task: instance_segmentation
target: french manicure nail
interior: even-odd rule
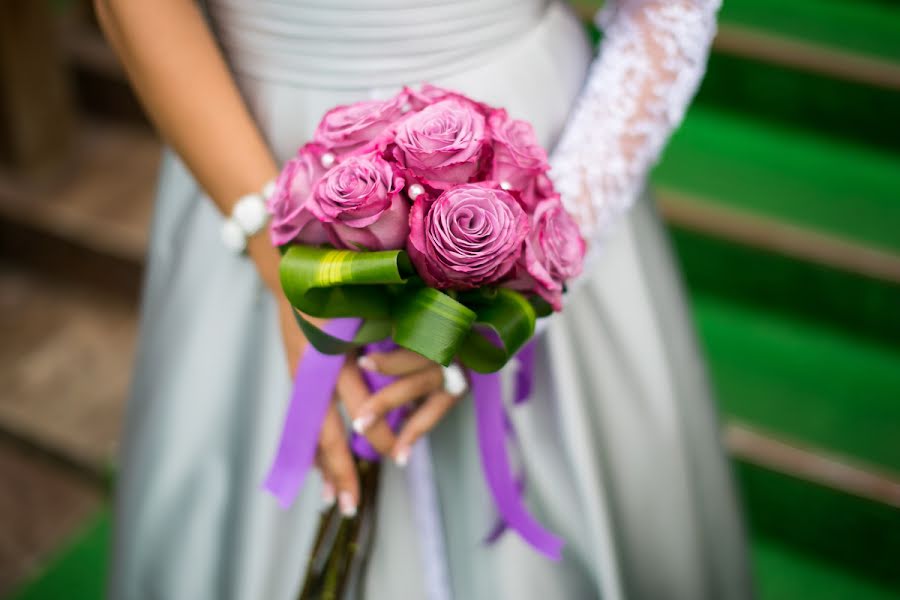
[[[359,367],[367,371],[377,371],[377,366],[374,360],[370,356],[364,355],[358,358],[357,362]]]
[[[340,493],[339,498],[339,504],[342,515],[346,518],[353,518],[357,512],[357,506],[351,493],[345,491]]]
[[[352,427],[354,431],[358,434],[363,434],[374,421],[374,416],[370,413],[365,412],[359,416],[352,421]]]
[[[408,448],[403,447],[396,451],[394,455],[394,460],[397,465],[402,468],[406,466],[408,462],[410,453]]]
[[[328,510],[334,505],[335,501],[335,491],[333,486],[328,482],[324,482],[322,489],[322,506],[321,508],[323,512]]]

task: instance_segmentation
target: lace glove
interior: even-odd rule
[[[604,33],[597,58],[591,67],[584,88],[551,159],[552,175],[566,207],[576,219],[589,246],[595,246],[612,225],[616,216],[624,212],[640,193],[649,170],[656,163],[669,136],[680,123],[704,73],[710,46],[716,30],[716,14],[721,0],[610,0],[597,16],[597,23]]]

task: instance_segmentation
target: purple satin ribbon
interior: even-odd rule
[[[309,344],[299,362],[289,405],[277,453],[263,487],[275,495],[282,507],[287,508],[293,503],[307,474],[313,463],[319,434],[333,396],[338,376],[345,359],[345,355],[329,355],[321,353]],[[361,324],[361,319],[334,319],[325,326],[324,331],[335,337],[346,340],[352,339]]]
[[[519,365],[516,374],[516,386],[514,400],[515,405],[523,404],[530,397],[533,386],[533,373],[535,358],[535,341],[532,339],[521,348],[515,357]]]
[[[283,507],[291,506],[313,462],[320,430],[332,398],[340,369],[345,359],[344,355],[325,355],[309,345],[300,361],[277,453],[263,487],[273,493]],[[561,557],[562,540],[543,528],[528,512],[522,500],[522,481],[513,475],[506,451],[506,439],[511,430],[502,399],[499,374],[480,374],[469,371],[473,397],[475,403],[478,438],[483,470],[500,516],[500,529],[490,536],[496,539],[506,526],[516,531],[537,550],[556,561]],[[515,401],[523,402],[530,392],[533,363],[533,349],[530,344],[520,352]],[[340,339],[352,339],[360,324],[360,319],[334,319],[326,325],[325,332]],[[362,436],[354,435],[351,440],[353,451],[363,458],[377,460],[378,454]],[[376,391],[389,384],[393,378],[376,373],[364,374],[371,390]],[[407,416],[404,410],[394,410],[388,416],[388,422],[395,430]],[[376,351],[386,351],[396,347],[391,341],[384,341],[367,347]]]
[[[478,437],[483,470],[501,519],[505,526],[515,531],[534,548],[554,560],[561,559],[562,540],[547,530],[531,516],[523,502],[520,485],[513,473],[506,451],[506,413],[503,405],[500,378],[497,373],[482,374],[469,371],[475,405]]]

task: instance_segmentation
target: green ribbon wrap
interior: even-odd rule
[[[332,249],[293,245],[284,252],[280,266],[281,283],[287,298],[299,313],[320,318],[358,317],[364,321],[353,340],[345,341],[329,335],[298,314],[298,321],[309,341],[323,354],[342,354],[378,340],[390,338],[396,343],[445,366],[456,358],[468,368],[481,373],[498,371],[533,336],[536,319],[550,313],[549,306],[540,299],[526,297],[518,292],[504,288],[486,288],[468,292],[447,292],[428,287],[416,274],[406,252],[402,250],[370,252]]]

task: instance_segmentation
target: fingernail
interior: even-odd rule
[[[355,432],[359,434],[363,434],[374,421],[374,415],[368,412],[364,412],[352,421],[352,427]]]
[[[394,460],[397,465],[401,468],[406,466],[408,462],[410,453],[409,449],[405,447],[402,447],[395,452],[394,456]]]
[[[364,355],[358,358],[357,362],[359,367],[367,371],[377,371],[377,366],[374,360],[370,356]]]
[[[335,501],[335,491],[333,486],[328,482],[324,482],[322,490],[322,506],[321,508],[323,512],[328,510],[334,505]]]
[[[339,504],[342,515],[346,518],[354,518],[357,512],[357,507],[354,499],[351,493],[345,491],[340,493],[339,498]]]

